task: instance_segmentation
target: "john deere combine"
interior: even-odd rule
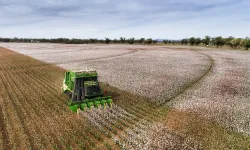
[[[90,109],[94,107],[99,108],[100,106],[105,108],[107,105],[111,107],[112,107],[112,100],[110,96],[104,96],[104,92],[100,88],[98,81],[98,73],[94,70],[85,70],[81,71],[67,71],[65,74],[65,78],[63,84],[63,92],[68,94],[70,96],[69,107],[73,112],[77,112],[79,109],[84,111],[88,108]]]

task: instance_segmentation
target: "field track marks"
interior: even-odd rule
[[[111,58],[122,56],[128,55],[131,54],[138,52],[138,50],[128,50],[129,52],[119,54],[115,55],[113,55],[102,57],[93,58],[82,60],[71,61],[67,61],[52,63],[53,64],[57,65],[66,64],[80,62],[85,62],[97,60]]]
[[[211,56],[215,61],[215,63],[212,70],[206,78],[205,78],[194,87],[181,96],[176,99],[176,101],[171,104],[174,108],[179,109],[191,111],[195,113],[208,120],[211,120],[231,130],[249,135],[250,131],[249,125],[249,121],[250,115],[249,116],[250,105],[249,101],[250,91],[249,61],[249,52],[245,51],[228,51],[224,50],[212,51],[201,51],[201,52]]]
[[[196,52],[202,54],[200,55],[205,55],[208,59],[209,57],[210,63],[207,70],[206,69],[205,73],[194,81],[184,87],[184,89],[180,91],[175,95],[169,98],[164,102],[160,104],[159,105],[159,106],[163,106],[165,105],[179,96],[186,92],[186,91],[194,86],[200,81],[204,78],[211,72],[214,65],[214,61],[212,57],[208,55],[201,52],[196,51]]]

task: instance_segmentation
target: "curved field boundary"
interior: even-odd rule
[[[192,51],[196,51],[196,53],[199,53],[209,58],[210,62],[211,62],[210,65],[205,73],[200,77],[196,80],[185,86],[183,90],[179,92],[174,96],[173,96],[165,101],[165,102],[160,104],[159,106],[163,106],[165,105],[179,96],[189,89],[196,85],[197,83],[203,79],[211,72],[214,65],[214,61],[212,57],[206,54],[200,52],[196,50],[190,50]]]
[[[169,98],[164,102],[160,104],[157,105],[157,107],[161,106],[165,106],[168,103],[176,98],[182,94],[186,91],[194,86],[203,79],[211,72],[214,65],[214,60],[210,55],[202,53],[203,52],[199,52],[201,51],[197,49],[189,49],[179,48],[175,48],[171,49],[169,47],[161,47],[162,49],[160,50],[156,50],[159,51],[166,51],[173,50],[184,51],[182,50],[188,51],[186,50],[191,51],[195,53],[198,53],[209,58],[210,62],[210,66],[209,64],[208,68],[203,75],[202,75],[194,81],[184,87],[184,89],[180,91],[173,96]],[[145,49],[141,50],[136,50],[139,51],[153,51],[155,50],[148,49]],[[169,49],[165,50],[163,49],[165,48],[169,48]]]

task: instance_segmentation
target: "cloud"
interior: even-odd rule
[[[125,1],[113,0],[28,0],[0,0],[0,37],[40,37],[53,38],[57,37],[80,38],[88,38],[92,37],[99,38],[109,37],[114,38],[118,38],[122,36],[139,38],[140,37],[167,38],[177,38],[193,36],[216,35],[226,36],[230,34],[237,36],[246,36],[250,29],[249,15],[250,11],[250,2],[247,0],[211,0],[207,1],[195,0],[127,0]]]

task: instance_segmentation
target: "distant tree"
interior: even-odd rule
[[[108,44],[112,41],[108,38],[105,38],[105,43]]]
[[[233,41],[232,39],[230,43],[232,44],[232,48],[236,49],[239,45],[240,46],[242,39],[240,38],[234,38]]]
[[[100,38],[99,43],[105,43],[105,42],[102,38],[101,40]]]
[[[221,36],[214,38],[214,43],[217,47],[217,49],[220,45],[222,47],[225,43],[225,42]]]
[[[153,44],[157,44],[159,42],[157,40],[153,40],[152,42]]]
[[[43,38],[38,40],[43,43],[47,43],[49,41],[47,39]],[[27,41],[26,40],[26,42],[27,42]],[[67,42],[67,44],[68,44],[68,43]]]
[[[91,39],[90,37],[89,42],[90,43],[97,43],[99,41],[96,39]]]
[[[233,48],[233,46],[231,42],[234,38],[233,36],[230,36],[226,38],[223,38],[225,42],[225,46],[226,45],[230,47]]]
[[[126,39],[122,37],[120,37],[120,43],[124,44],[126,41]]]
[[[168,40],[164,40],[162,41],[164,44],[168,44]]]
[[[152,44],[153,40],[150,38],[144,41],[146,42],[144,43],[148,44]]]
[[[117,39],[113,39],[113,43],[116,44],[118,43],[118,40]]]
[[[184,43],[185,45],[188,44],[189,40],[188,42],[188,39],[184,39]]]
[[[206,45],[209,45],[210,43],[211,38],[209,36],[205,36],[205,37],[206,38],[202,39],[202,43]]]
[[[77,44],[89,44],[90,42],[90,40],[88,39],[77,39]]]
[[[201,38],[196,38],[195,40],[195,44],[198,45],[201,43]]]
[[[245,46],[244,46],[247,51],[249,47],[250,49],[250,39],[249,39],[245,41]]]
[[[3,41],[5,42],[9,42],[12,41],[8,38],[4,38]]]
[[[143,44],[145,40],[145,38],[142,38],[138,40],[138,43]]]
[[[185,45],[188,44],[188,39],[183,39],[180,41],[183,46],[185,43]]]
[[[244,50],[248,50],[250,47],[250,38],[246,37],[245,39],[241,41],[240,45],[246,49]]]
[[[176,40],[171,40],[171,43],[174,45],[178,43],[178,41]]]
[[[127,43],[132,44],[134,44],[135,40],[134,38],[131,38],[127,40]]]
[[[193,37],[192,36],[189,40],[189,43],[192,45],[194,45],[196,41],[197,40]]]
[[[73,38],[72,40],[71,38],[71,44],[78,44],[78,40]],[[55,39],[56,44],[58,42],[60,42],[60,39]]]

